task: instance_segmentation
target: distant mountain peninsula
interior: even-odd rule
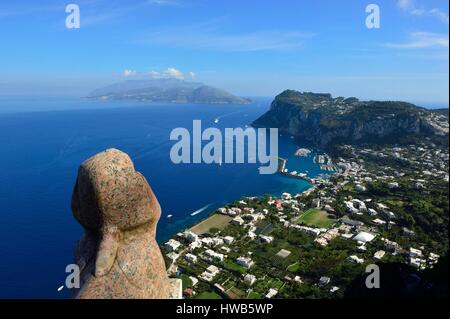
[[[300,140],[322,148],[328,148],[336,144],[361,144],[365,143],[382,144],[392,143],[396,144],[409,143],[426,138],[430,139],[437,143],[448,143],[449,123],[448,109],[430,110],[406,102],[390,101],[361,101],[354,97],[347,98],[341,97],[333,98],[331,94],[323,93],[300,92],[292,90],[286,90],[276,97],[272,103],[270,110],[255,121],[253,125],[259,127],[277,127],[280,131],[294,136]]]
[[[123,82],[110,85],[96,90],[89,94],[88,98],[104,100],[130,100],[165,103],[182,103],[205,104],[249,104],[250,100],[233,95],[223,90],[209,86],[199,82],[191,82],[175,79],[153,79],[149,80],[130,80]]]

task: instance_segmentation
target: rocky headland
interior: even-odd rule
[[[276,97],[272,103],[270,110],[254,122],[253,126],[272,127],[278,127],[281,132],[295,136],[300,141],[310,143],[314,146],[322,148],[328,148],[333,144],[360,144],[367,143],[371,144],[408,143],[428,138],[438,143],[448,143],[448,110],[429,110],[406,102],[388,101],[361,101],[355,97],[347,98],[340,97],[334,98],[329,94],[323,94],[286,90]]]

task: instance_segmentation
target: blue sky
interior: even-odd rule
[[[81,9],[81,28],[69,30],[65,26],[67,1],[23,0],[0,3],[0,94],[82,95],[98,87],[122,80],[156,77],[176,77],[204,82],[244,96],[272,96],[287,88],[305,91],[330,92],[334,95],[355,96],[367,99],[393,99],[425,104],[448,104],[449,87],[448,0],[316,0],[134,0],[73,0]],[[364,9],[372,2],[380,7],[381,29],[368,29],[365,24],[367,14]]]

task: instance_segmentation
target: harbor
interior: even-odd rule
[[[279,157],[278,160],[278,173],[284,176],[285,176],[297,179],[301,179],[313,184],[313,180],[309,177],[308,177],[306,173],[299,173],[295,171],[289,172],[287,168],[286,167],[287,160],[283,158]]]
[[[316,181],[308,176],[307,172],[298,172],[294,170],[290,172],[287,166],[287,159],[279,157],[278,160],[278,170],[277,170],[280,175],[286,176],[291,178],[300,179],[304,180],[312,184]],[[328,171],[332,172],[337,170],[330,156],[326,154],[319,154],[314,156],[313,161],[315,164],[319,165],[320,169],[324,171]],[[295,156],[304,157],[310,155],[311,151],[308,149],[301,148],[296,151]]]

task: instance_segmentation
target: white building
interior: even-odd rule
[[[353,256],[349,256],[349,259],[354,262],[358,264],[362,264],[364,261],[364,259],[360,258],[355,255],[351,255]]]
[[[169,241],[164,244],[164,246],[169,252],[176,251],[181,245],[181,243],[173,239],[170,239]]]
[[[220,271],[219,268],[213,265],[210,265],[199,277],[204,280],[208,282],[211,282],[214,278]]]
[[[209,247],[213,247],[215,244],[214,240],[212,239],[214,238],[206,237],[201,239],[201,243]]]
[[[410,265],[415,268],[418,269],[420,268],[421,264],[421,260],[418,258],[411,257],[410,260]]]
[[[329,284],[331,280],[329,277],[323,276],[319,279],[319,285],[324,286]]]
[[[417,257],[422,257],[422,251],[418,249],[413,248],[411,247],[409,252],[409,256],[414,258]]]
[[[384,257],[384,256],[386,252],[384,250],[380,250],[376,252],[375,251],[374,258],[380,260]]]
[[[173,261],[171,262],[175,262],[180,256],[181,255],[174,252],[170,252],[172,253],[167,254],[167,257]]]
[[[390,182],[389,184],[388,182],[388,187],[391,189],[398,188],[399,186],[400,185],[396,182]]]
[[[216,246],[223,245],[224,241],[222,238],[218,238],[217,237],[213,238],[213,245]]]
[[[224,242],[229,245],[233,243],[234,241],[234,237],[230,236],[227,236],[223,238]]]
[[[191,231],[187,231],[183,233],[183,237],[188,241],[190,242],[194,242],[198,240],[199,238],[199,236]]]
[[[212,258],[216,259],[220,261],[223,261],[224,259],[224,255],[219,253],[217,253],[214,251],[210,249],[209,249],[205,251],[205,254]]]
[[[247,235],[251,240],[254,240],[257,236],[253,231],[249,231]]]
[[[185,255],[185,259],[189,262],[194,263],[196,263],[198,259],[197,256],[189,253]]]
[[[282,193],[281,197],[283,198],[281,199],[288,200],[292,199],[292,195],[289,193]]]
[[[236,261],[237,263],[245,268],[249,269],[250,268],[254,265],[254,262],[250,259],[252,258],[244,257],[238,257]]]
[[[195,277],[191,276],[189,277],[192,283],[192,287],[195,287],[198,282],[198,279]]]
[[[226,253],[230,253],[231,251],[231,249],[229,247],[223,246],[219,248],[224,251]]]
[[[201,248],[202,246],[202,242],[200,241],[197,241],[190,243],[188,247],[189,250],[192,251],[197,248]]]
[[[235,225],[241,226],[246,222],[239,216],[236,217],[230,222]]]
[[[272,236],[268,236],[260,235],[259,236],[263,242],[267,243],[271,243],[272,242],[274,238]]]
[[[330,289],[330,293],[334,293],[340,289],[339,287],[335,286]]]
[[[278,294],[278,290],[271,288],[270,288],[268,292],[265,296],[266,299],[270,299],[277,295]]]
[[[256,281],[256,277],[254,275],[250,274],[246,274],[244,277],[244,281],[247,285],[252,286]]]
[[[378,219],[374,219],[373,222],[379,225],[383,225],[386,224],[386,221],[382,220],[377,218]]]
[[[375,237],[375,235],[365,232],[361,232],[352,239],[359,242],[366,243],[372,241]]]

